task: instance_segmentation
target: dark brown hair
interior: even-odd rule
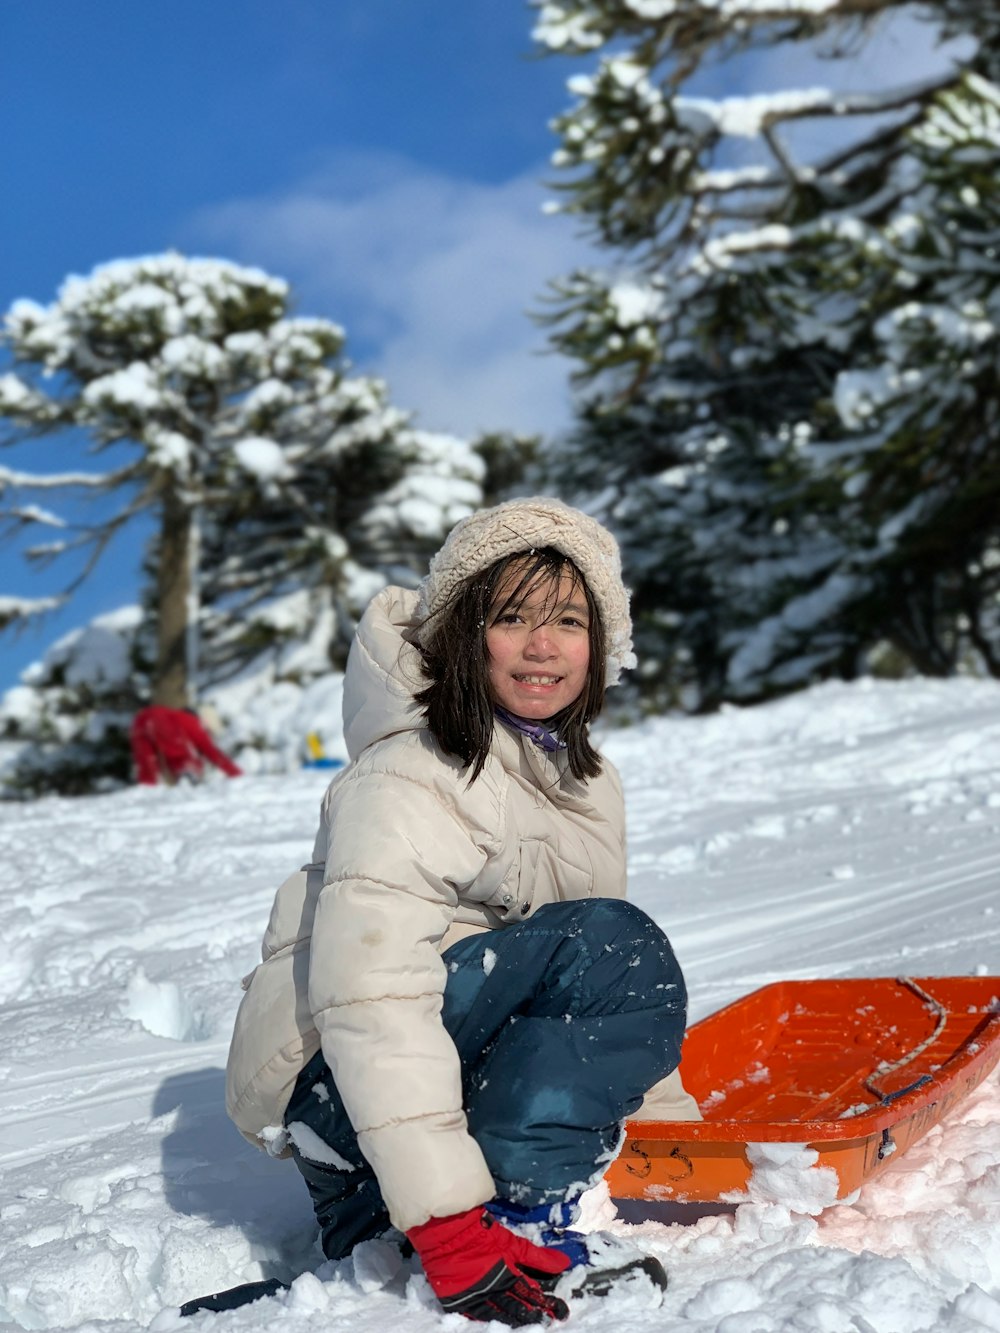
[[[486,630],[493,610],[493,619],[520,606],[532,595],[541,592],[545,616],[556,610],[556,596],[561,575],[567,572],[585,593],[589,616],[589,663],[586,684],[577,699],[549,720],[566,746],[569,768],[579,780],[595,777],[601,772],[601,758],[588,739],[588,725],[603,707],[606,679],[605,633],[597,605],[583,575],[571,558],[551,546],[506,556],[463,581],[445,604],[424,622],[421,632],[422,671],[431,683],[415,697],[426,709],[427,726],[445,752],[473,766],[470,782],[479,777],[488,756],[494,728],[494,698],[490,680]],[[494,601],[513,567],[515,573],[502,604],[494,608]]]

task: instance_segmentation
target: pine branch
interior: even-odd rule
[[[13,626],[16,633],[25,627],[28,621],[47,614],[59,608],[65,602],[65,596],[30,599],[0,595],[0,632]]]
[[[41,474],[18,471],[0,466],[0,495],[6,487],[13,487],[37,489],[49,489],[61,487],[80,487],[97,489],[117,485],[122,476],[121,472],[103,473],[99,474],[93,473],[73,472]]]

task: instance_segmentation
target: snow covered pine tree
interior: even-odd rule
[[[2,515],[10,525],[57,527],[60,540],[28,549],[30,559],[48,561],[75,551],[89,556],[70,589],[85,577],[115,533],[141,511],[152,507],[159,519],[151,564],[158,638],[152,690],[154,701],[176,707],[188,703],[188,630],[201,598],[213,605],[221,643],[250,607],[287,590],[292,575],[323,585],[330,600],[361,579],[361,603],[386,579],[359,563],[369,557],[394,566],[432,548],[452,524],[480,501],[483,463],[461,442],[408,430],[406,414],[388,405],[384,384],[369,377],[347,377],[341,328],[327,320],[290,317],[288,284],[257,269],[168,254],[101,265],[89,277],[68,279],[52,306],[18,300],[6,314],[3,340],[14,358],[14,372],[0,376],[0,414],[19,430],[6,444],[82,426],[95,453],[119,447],[105,472],[53,472],[0,469],[0,492],[10,492]],[[77,488],[113,496],[116,503],[100,520],[71,524],[55,514],[11,498],[28,489],[67,490]],[[6,599],[1,609],[7,624],[52,607],[53,599]]]
[[[127,716],[144,701],[183,707],[198,685],[202,691],[269,651],[276,672],[306,679],[343,663],[356,616],[374,592],[388,581],[415,583],[429,554],[455,522],[482,503],[487,462],[464,440],[412,429],[378,378],[348,375],[341,328],[327,320],[290,317],[288,284],[256,269],[168,254],[101,265],[87,278],[70,278],[49,307],[19,300],[6,314],[2,338],[15,363],[0,379],[0,415],[15,429],[4,442],[30,454],[34,468],[0,468],[0,520],[27,533],[41,525],[58,531],[58,539],[24,551],[36,563],[77,556],[78,566],[66,596],[89,574],[115,533],[145,509],[156,513],[159,527],[147,551],[145,601],[151,631],[129,620],[132,688],[116,668],[112,716],[93,690],[53,677],[47,663],[0,714],[0,729],[20,750],[9,780],[23,794],[49,789],[79,791],[121,780],[127,769]],[[102,471],[46,471],[34,462],[43,446],[37,438],[81,427],[92,451],[114,461]],[[101,516],[65,517],[19,498],[29,489],[103,496]],[[0,628],[55,608],[63,598],[0,598]],[[31,703],[25,695],[45,683],[45,698]],[[90,762],[110,747],[115,763]]]
[[[561,0],[540,4],[536,38],[550,51],[599,54],[595,71],[569,80],[577,102],[558,122],[565,209],[580,214],[616,257],[610,271],[578,271],[556,283],[555,344],[578,361],[586,397],[576,430],[556,462],[557,478],[594,498],[599,513],[621,533],[647,675],[662,695],[704,708],[726,698],[755,699],[829,675],[851,676],[891,650],[901,665],[938,676],[968,665],[1000,676],[1000,469],[997,459],[1000,176],[1000,12],[975,0],[781,0]],[[698,94],[712,65],[712,87],[757,72],[762,92],[718,98]],[[799,75],[806,87],[774,87],[778,71]]]

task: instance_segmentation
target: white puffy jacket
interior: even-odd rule
[[[376,597],[361,622],[348,662],[344,699],[345,735],[352,762],[333,781],[325,795],[312,863],[288,878],[277,893],[263,944],[263,961],[248,980],[236,1023],[227,1070],[227,1110],[241,1131],[260,1146],[263,1130],[280,1125],[296,1076],[320,1044],[367,1159],[374,1169],[393,1223],[403,1231],[428,1219],[465,1210],[492,1197],[494,1185],[481,1151],[465,1126],[458,1055],[439,1018],[447,975],[440,952],[462,934],[521,921],[543,903],[596,896],[622,897],[625,889],[624,814],[619,776],[606,760],[597,779],[581,783],[569,773],[564,752],[548,755],[526,737],[498,724],[484,771],[472,785],[460,761],[445,756],[425,726],[412,693],[423,686],[416,651],[403,636],[415,615],[416,593],[389,587]]]

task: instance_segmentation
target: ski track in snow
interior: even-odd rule
[[[282,1329],[364,1333],[470,1327],[456,1316],[442,1319],[421,1276],[380,1241],[335,1265],[320,1254],[304,1189],[289,1164],[271,1161],[242,1140],[224,1116],[222,1072],[241,978],[254,965],[274,890],[309,854],[326,775],[309,771],[167,790],[135,789],[112,796],[0,806],[0,906],[5,944],[0,965],[0,1328],[181,1332]],[[623,772],[629,813],[631,895],[667,929],[685,968],[694,1020],[756,987],[784,977],[1000,974],[1000,688],[990,682],[826,685],[775,704],[698,719],[668,718],[605,733],[602,746]],[[588,1223],[622,1230],[665,1263],[672,1285],[659,1310],[624,1295],[575,1310],[571,1326],[609,1333],[654,1329],[722,1333],[904,1333],[1000,1329],[1000,1080],[996,1075],[850,1203],[811,1215],[761,1186],[747,1203],[684,1224],[655,1218],[627,1227],[600,1189],[588,1197]],[[298,1275],[291,1292],[237,1312],[179,1321],[179,1302],[237,1282]]]

